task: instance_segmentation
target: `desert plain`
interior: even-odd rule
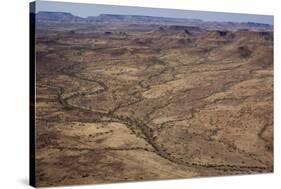
[[[267,26],[250,23],[244,25],[232,23],[206,23],[198,20],[180,21],[137,16],[102,15],[97,18],[81,19],[67,13],[55,13],[43,12],[36,15],[36,151],[36,186],[88,184],[184,178],[273,172],[273,29]]]

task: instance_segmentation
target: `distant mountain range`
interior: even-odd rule
[[[157,17],[149,16],[129,15],[124,15],[104,14],[100,14],[99,16],[95,17],[87,17],[86,20],[92,22],[90,21],[105,22],[123,22],[147,24],[176,24],[195,23],[199,23],[203,21],[199,19],[189,19],[177,18]]]
[[[220,27],[234,29],[261,29],[272,30],[273,26],[268,24],[249,22],[245,23],[227,22],[205,22],[199,19],[176,18],[160,17],[149,16],[131,15],[125,15],[105,14],[101,14],[98,16],[92,16],[85,18],[79,17],[74,15],[70,13],[62,12],[48,12],[45,11],[36,13],[36,22],[54,22],[77,23],[113,23],[136,24],[146,24],[169,25],[175,25],[194,26],[204,28],[216,27]]]

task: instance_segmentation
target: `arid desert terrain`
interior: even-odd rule
[[[36,157],[36,186],[87,184],[150,180],[187,178],[194,177],[264,173],[273,172],[273,28],[267,25],[251,23],[208,23],[198,20],[183,20],[136,16],[105,15],[84,19],[65,13],[40,12],[36,16]]]

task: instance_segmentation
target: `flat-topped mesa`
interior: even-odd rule
[[[130,21],[149,22],[158,22],[177,23],[182,23],[186,22],[191,23],[189,22],[198,23],[203,21],[199,19],[177,18],[165,17],[152,16],[134,15],[128,15],[110,14],[100,14],[99,16],[95,17],[96,19],[109,20],[113,19],[111,20],[126,21]],[[90,18],[89,16],[88,18]]]
[[[84,20],[83,18],[76,16],[73,15],[73,14],[65,12],[55,12],[41,11],[36,14],[36,20],[39,21],[43,21],[60,22],[83,22]]]
[[[95,23],[95,22],[102,23],[109,23],[136,24],[142,24],[149,25],[153,24],[160,25],[172,25],[176,24],[181,25],[197,25],[199,24],[203,21],[199,19],[178,18],[162,17],[152,16],[132,15],[128,15],[108,14],[101,14],[98,16],[91,16],[84,19],[88,21],[86,22]]]

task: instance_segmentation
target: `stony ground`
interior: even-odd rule
[[[151,25],[102,25],[98,26],[78,25],[42,25],[37,27],[36,58],[37,63],[36,102],[36,172],[38,186],[100,183],[162,179],[187,178],[192,177],[273,172],[273,41],[272,32],[242,30],[238,31],[210,31],[192,27],[159,26]]]

